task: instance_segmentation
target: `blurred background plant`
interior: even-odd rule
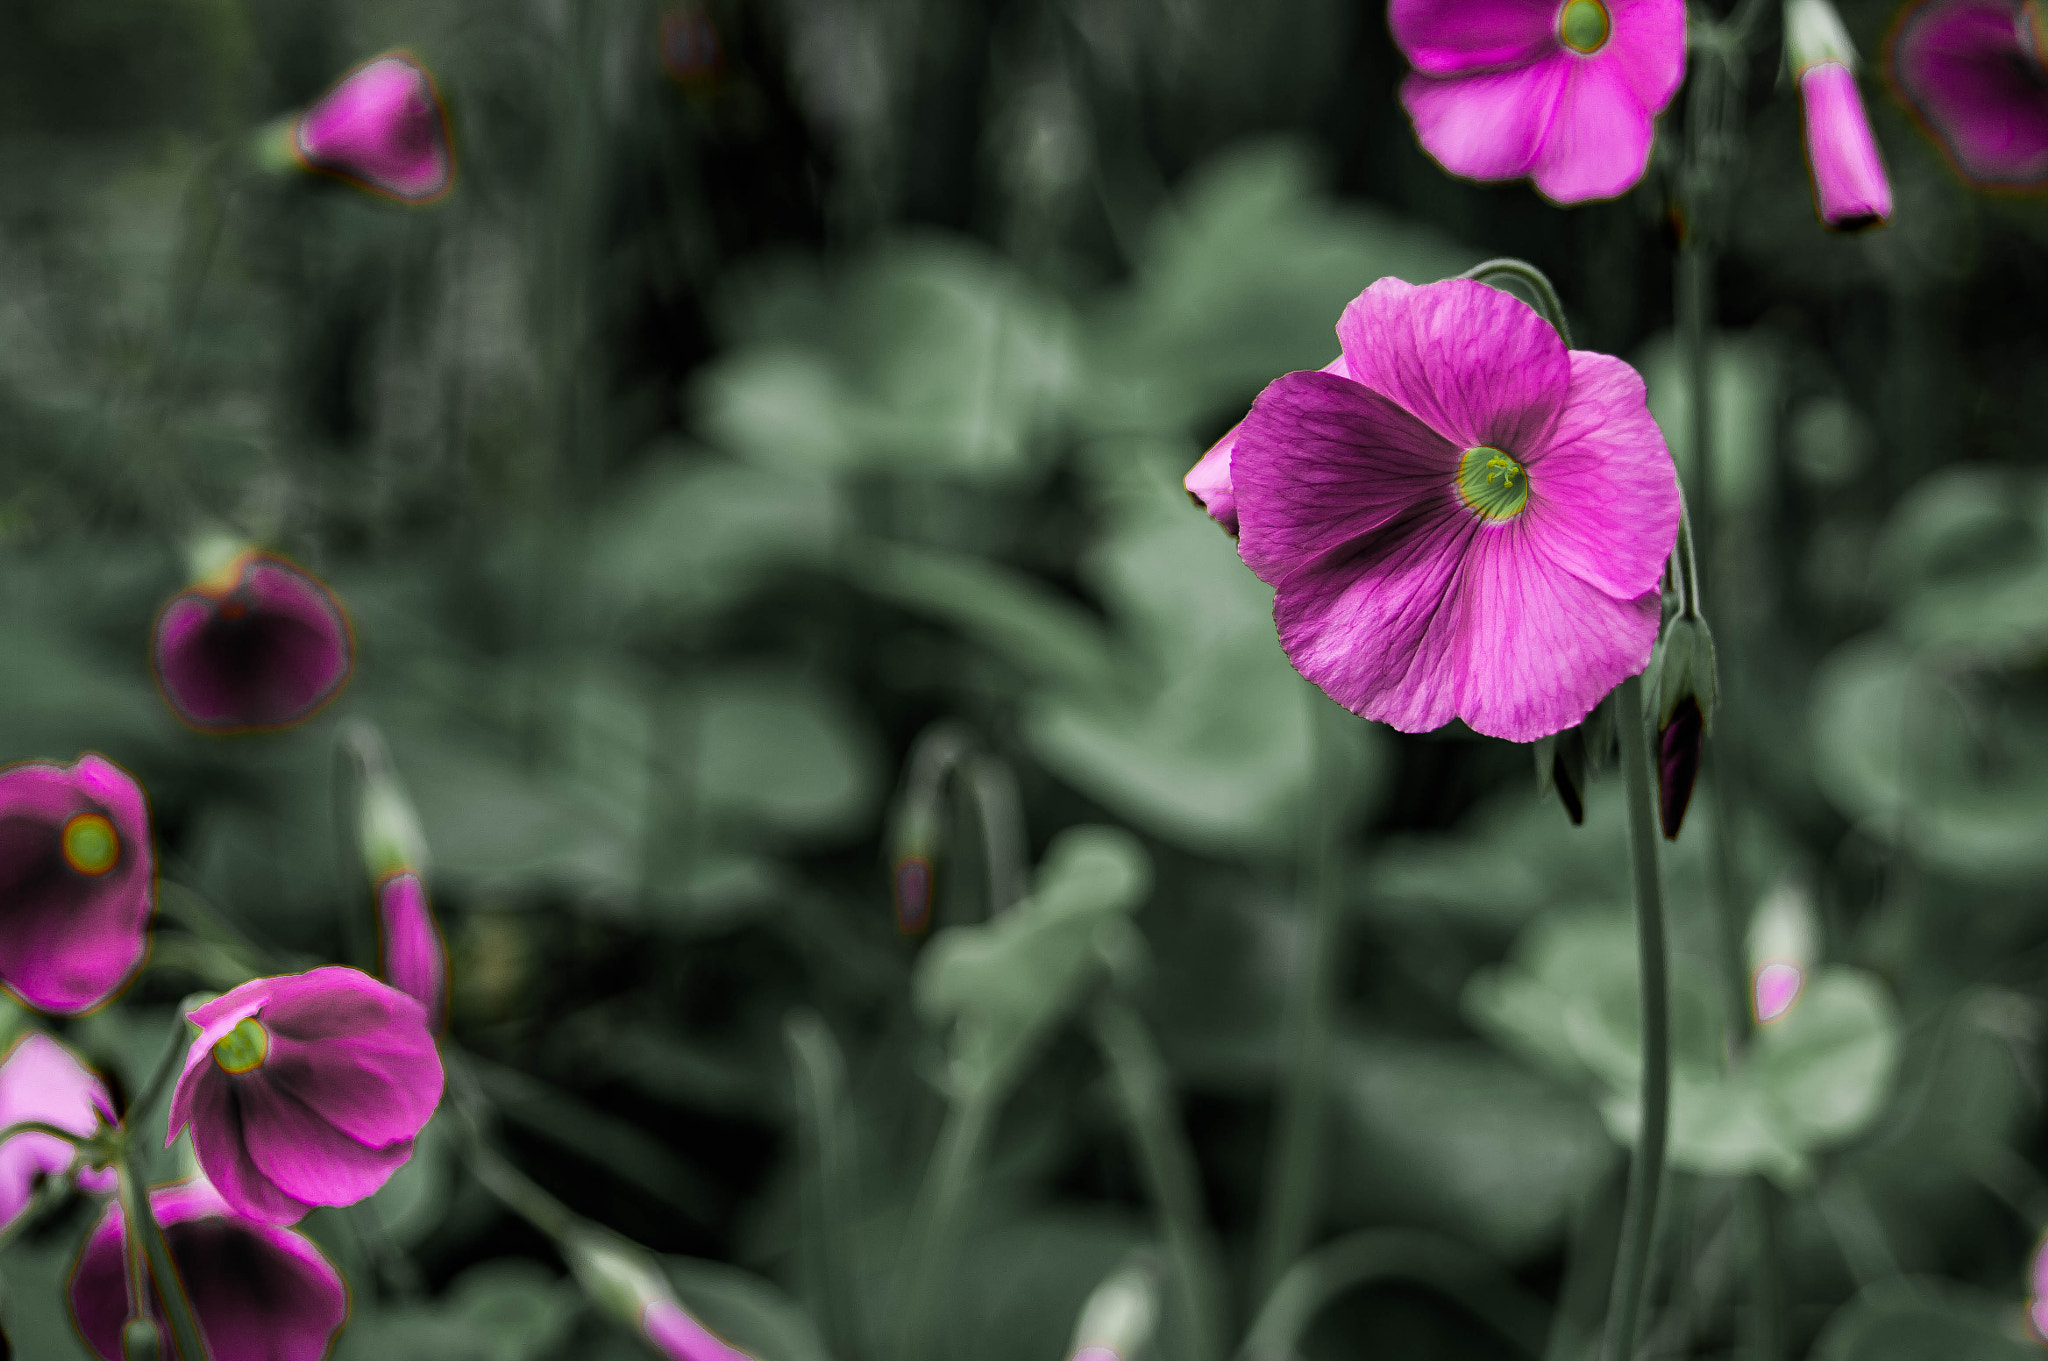
[[[555,1204],[651,1248],[687,1308],[760,1361],[1048,1361],[1083,1346],[1213,1361],[1246,1344],[1309,1356],[1582,1356],[1598,1334],[1631,1112],[1637,1038],[1617,780],[1595,781],[1581,829],[1538,797],[1526,752],[1451,730],[1413,739],[1347,719],[1293,674],[1273,639],[1269,597],[1177,482],[1273,374],[1327,362],[1341,305],[1381,274],[1425,282],[1509,252],[1552,274],[1583,344],[1636,361],[1683,470],[1693,465],[1673,338],[1669,156],[1624,199],[1558,212],[1526,188],[1453,182],[1419,152],[1393,93],[1404,68],[1377,9],[1310,0],[767,0],[706,4],[110,0],[12,5],[0,23],[0,422],[0,757],[111,756],[150,791],[166,915],[283,954],[374,965],[377,917],[336,778],[352,721],[374,722],[417,812],[450,961],[449,1023],[512,1157]],[[1839,239],[1813,221],[1795,100],[1770,80],[1759,57],[1714,336],[1716,609],[1737,862],[1708,864],[1713,805],[1696,805],[1666,863],[1678,967],[1673,1172],[1646,1334],[1658,1355],[1715,1355],[1755,1335],[1729,1225],[1740,1177],[1762,1174],[1784,1356],[2002,1358],[2026,1347],[2027,1255],[2048,1221],[2038,1057],[2048,951],[2048,472],[2027,417],[2048,390],[2046,220],[2032,201],[1974,196],[1892,100],[1871,99],[1898,206],[1884,232]],[[340,1358],[631,1358],[648,1346],[577,1294],[592,1270],[488,1195],[447,1112],[372,1206],[375,1234],[325,1211],[306,1222],[351,1282]],[[147,640],[200,535],[256,539],[320,575],[351,616],[356,675],[338,701],[291,732],[218,738],[183,727],[153,691]],[[400,47],[432,73],[456,151],[453,186],[422,207],[282,168],[275,124],[361,60]],[[1270,1295],[1258,1220],[1317,891],[1344,907],[1326,964],[1336,1006],[1306,1260]],[[0,1257],[17,1355],[82,1357],[57,1298],[89,1208],[44,1208]],[[211,978],[202,953],[164,947],[119,1004],[54,1029],[135,1091],[177,1000]],[[1750,963],[1773,979],[1753,1062],[1724,1073],[1706,885],[1723,871],[1754,914]],[[1891,6],[1844,5],[1861,49],[1882,52]]]

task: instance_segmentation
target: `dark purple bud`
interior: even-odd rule
[[[1533,744],[1540,797],[1555,792],[1573,826],[1583,825],[1583,792],[1587,777],[1587,742],[1580,726],[1538,740]]]
[[[245,552],[218,575],[173,597],[158,617],[154,634],[152,665],[165,700],[185,722],[206,732],[223,733],[281,728],[305,719],[340,691],[352,667],[353,641],[342,607],[324,585],[293,564],[269,555]]]
[[[1680,700],[1659,735],[1658,761],[1660,810],[1663,834],[1671,841],[1677,838],[1690,801],[1700,764],[1704,737],[1704,718],[1697,700],[1689,695]]]
[[[922,855],[910,855],[900,858],[893,869],[894,892],[898,929],[905,934],[912,935],[923,932],[929,925],[933,873],[930,859]]]

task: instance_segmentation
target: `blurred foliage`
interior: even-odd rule
[[[1455,729],[1409,738],[1345,718],[1290,671],[1273,638],[1269,595],[1176,483],[1274,375],[1328,362],[1342,305],[1381,274],[1429,281],[1509,251],[1557,279],[1581,342],[1637,361],[1683,469],[1697,476],[1671,322],[1668,156],[1626,200],[1574,210],[1447,179],[1416,150],[1393,93],[1403,68],[1373,7],[1210,0],[792,0],[683,6],[717,35],[718,61],[676,77],[659,64],[660,4],[113,0],[15,5],[0,22],[0,420],[0,740],[8,759],[102,751],[144,779],[158,832],[165,914],[304,959],[368,960],[371,906],[337,815],[337,723],[373,719],[422,817],[453,968],[453,1029],[516,1161],[569,1206],[658,1251],[681,1300],[761,1361],[881,1361],[933,1142],[963,1085],[1003,1089],[939,1305],[947,1355],[1052,1361],[1094,1287],[1167,1239],[1148,1151],[1085,1023],[1106,995],[1130,1003],[1156,1048],[1227,1287],[1213,1303],[1235,1337],[1259,1305],[1246,1280],[1290,1002],[1306,979],[1305,834],[1323,811],[1342,827],[1330,870],[1346,907],[1318,1239],[1383,1225],[1436,1231],[1491,1257],[1580,1331],[1634,1114],[1636,994],[1618,782],[1595,783],[1582,829],[1537,796],[1526,753]],[[1738,1174],[1765,1173],[1793,1353],[1828,1361],[2021,1355],[2026,1254],[2048,1221],[2038,1048],[2048,977],[2048,473],[2034,420],[2048,391],[2039,205],[1970,197],[1898,108],[1870,90],[1900,209],[1886,232],[1834,239],[1812,223],[1793,101],[1770,80],[1759,55],[1715,345],[1710,600],[1725,682],[1710,783],[1668,856],[1680,1041],[1674,1173],[1651,1328],[1663,1354],[1725,1354],[1736,1334],[1730,1236]],[[548,1243],[485,1194],[440,1124],[362,1218],[308,1222],[352,1282],[349,1358],[620,1359],[649,1353],[583,1303]],[[324,576],[350,607],[359,671],[340,702],[293,733],[219,740],[181,729],[152,690],[145,639],[196,535],[221,529],[268,542]],[[456,189],[422,210],[258,168],[252,139],[362,57],[402,43],[435,70],[458,142]],[[1015,777],[1033,887],[1017,905],[990,901],[985,806],[944,795],[930,938],[896,930],[884,828],[907,751],[938,720],[958,723]],[[1819,942],[1798,1003],[1730,1070],[1712,903],[1722,877],[1745,908],[1790,883],[1810,902]],[[1448,1293],[1397,1287],[1346,1295],[1303,1340],[1305,1356],[1508,1354]],[[76,1204],[7,1247],[5,1323],[21,1356],[81,1356],[55,1295],[90,1210]],[[171,1003],[215,979],[164,947],[118,1006],[57,1028],[134,1088],[154,1058]],[[1890,4],[1843,6],[1864,51],[1879,52]],[[1169,1308],[1157,1354],[1189,1354]]]

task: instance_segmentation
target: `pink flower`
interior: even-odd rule
[[[1434,0],[1391,0],[1388,19],[1395,39],[1415,69],[1402,84],[1401,97],[1424,148],[1451,173],[1476,180],[1533,179],[1538,190],[1557,203],[1617,197],[1638,181],[1647,165],[1656,117],[1670,101],[1684,75],[1685,15],[1683,0]]]
[[[104,1084],[57,1041],[44,1034],[32,1033],[20,1040],[0,1065],[0,1128],[35,1120],[87,1137],[103,1123],[112,1124],[117,1120]],[[41,1179],[62,1174],[74,1164],[74,1146],[53,1135],[27,1131],[0,1142],[0,1229],[23,1213]],[[100,1193],[114,1191],[118,1179],[113,1169],[79,1168],[74,1181],[84,1191]]]
[[[1520,300],[1469,279],[1421,287],[1382,278],[1349,305],[1337,328],[1349,377],[1327,372],[1286,374],[1266,389],[1244,422],[1231,458],[1243,561],[1276,590],[1275,615],[1281,643],[1297,670],[1350,710],[1406,731],[1426,731],[1459,717],[1481,733],[1527,742],[1576,725],[1612,687],[1648,664],[1660,624],[1659,576],[1676,537],[1681,506],[1673,464],[1634,369],[1607,355],[1566,349],[1556,331]]]
[[[1902,98],[1944,147],[1962,176],[1983,185],[2026,188],[2048,187],[2048,28],[2037,0],[1927,0],[1901,18],[1890,51],[1891,75]]]
[[[252,552],[237,557],[220,575],[174,596],[160,614],[155,627],[152,663],[162,693],[177,715],[193,726],[214,733],[267,730],[302,721],[331,699],[348,679],[354,645],[341,606],[323,584],[284,559]]]
[[[453,166],[445,120],[431,76],[407,54],[394,52],[375,57],[347,74],[297,120],[295,150],[310,167],[332,172],[370,189],[411,203],[432,200],[449,186]]]
[[[70,1015],[92,1008],[121,986],[142,961],[154,898],[154,869],[145,796],[131,776],[100,756],[87,754],[68,767],[38,760],[0,769],[0,980],[36,1009]]]
[[[384,981],[421,1003],[431,1029],[438,1033],[445,1022],[447,962],[444,944],[435,924],[424,886],[419,875],[409,871],[389,876],[378,889],[380,956]]]
[[[1788,1013],[1803,986],[1803,971],[1797,963],[1784,960],[1772,960],[1764,963],[1756,970],[1753,982],[1753,1001],[1755,1016],[1759,1022],[1771,1022]]]
[[[200,1028],[173,1094],[166,1144],[189,1125],[198,1161],[225,1201],[240,1214],[269,1223],[292,1224],[315,1206],[352,1204],[375,1192],[411,1155],[414,1138],[434,1112],[443,1091],[444,1073],[422,1005],[414,999],[349,967],[328,966],[305,973],[252,980],[192,1010],[188,1018]]]
[[[321,1361],[348,1313],[348,1292],[335,1269],[311,1242],[295,1231],[240,1218],[203,1179],[151,1190],[150,1203],[214,1361]],[[88,1346],[106,1361],[122,1361],[121,1333],[129,1312],[124,1275],[125,1221],[118,1201],[111,1203],[84,1245],[68,1286],[72,1315]],[[151,1305],[162,1339],[170,1334],[154,1296]],[[162,1355],[174,1355],[166,1341]]]
[[[1888,221],[1893,198],[1854,76],[1856,52],[1830,0],[1788,0],[1785,11],[1786,52],[1800,85],[1807,150],[1817,208],[1824,225],[1841,230],[1858,230]]]
[[[1233,537],[1239,533],[1236,498],[1231,479],[1231,454],[1243,425],[1242,420],[1215,443],[1188,473],[1183,484],[1192,499]],[[1349,377],[1341,354],[1321,371]]]
[[[731,1347],[711,1333],[670,1298],[657,1298],[647,1303],[642,1316],[642,1330],[652,1344],[671,1361],[752,1361],[747,1355]]]

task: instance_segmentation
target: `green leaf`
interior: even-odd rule
[[[1760,333],[1724,335],[1710,347],[1711,425],[1715,456],[1715,499],[1732,512],[1755,506],[1770,492],[1773,473],[1773,430],[1777,410],[1776,376],[1783,367],[1768,336]],[[1691,447],[1691,389],[1675,339],[1667,333],[1644,346],[1640,367],[1648,389],[1649,407],[1688,486],[1694,485],[1694,459]]]
[[[1875,570],[1897,604],[1894,626],[1912,644],[1989,661],[2023,663],[2039,656],[2048,639],[2048,480],[1985,466],[1945,470],[1916,485],[1895,508],[1875,551]]]
[[[698,684],[679,723],[684,729],[670,758],[683,760],[692,772],[698,810],[779,836],[808,839],[835,839],[859,832],[871,818],[881,793],[879,745],[854,705],[817,679],[795,670],[751,668],[729,670]]]
[[[1812,1361],[2003,1361],[2038,1361],[2041,1345],[2026,1335],[2023,1311],[2016,1297],[2006,1300],[1943,1281],[1905,1280],[1875,1283],[1834,1314],[1814,1346]]]

